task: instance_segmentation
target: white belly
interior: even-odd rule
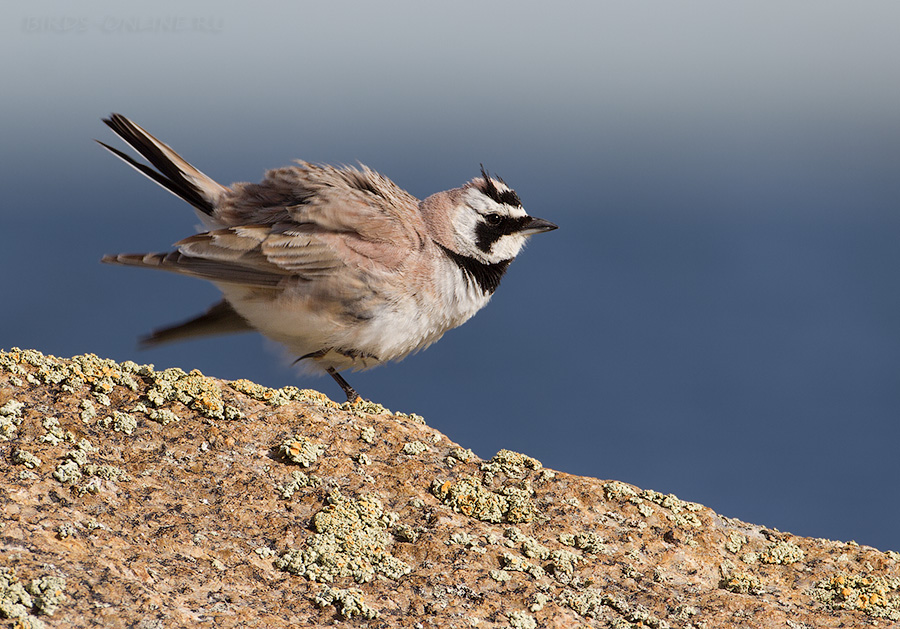
[[[446,285],[429,292],[405,289],[397,295],[383,290],[364,298],[345,303],[334,297],[313,296],[298,290],[287,290],[279,293],[232,285],[219,286],[235,310],[263,335],[285,346],[297,358],[318,352],[328,352],[314,358],[320,369],[366,369],[391,360],[399,360],[434,343],[447,331],[462,324],[488,302],[489,298],[476,289],[448,280]]]

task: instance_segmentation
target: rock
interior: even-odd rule
[[[504,450],[485,462],[424,424],[419,416],[391,412],[376,404],[338,405],[319,393],[290,387],[274,390],[244,380],[227,382],[184,371],[108,361],[89,355],[62,360],[25,349],[0,353],[0,553],[0,613],[24,626],[219,627],[364,626],[373,627],[679,627],[686,628],[891,626],[900,620],[900,554],[847,543],[799,537],[721,516],[706,507],[617,481],[605,481],[546,470],[534,458]]]

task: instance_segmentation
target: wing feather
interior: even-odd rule
[[[214,281],[267,287],[276,286],[290,278],[343,281],[355,285],[357,272],[388,273],[398,271],[411,253],[426,245],[425,225],[416,199],[385,178],[365,167],[361,170],[312,165],[302,162],[296,166],[269,171],[260,184],[235,184],[223,198],[215,213],[216,218],[230,227],[193,235],[176,243],[177,251],[164,254],[126,254],[104,258],[105,262],[157,268]],[[343,278],[339,275],[343,269],[348,272]]]
[[[246,266],[185,255],[176,251],[165,253],[128,254],[107,255],[101,259],[104,263],[164,270],[211,281],[262,287],[277,287],[286,276],[257,270]]]

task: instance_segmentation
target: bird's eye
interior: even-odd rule
[[[485,216],[485,220],[489,225],[496,226],[500,224],[502,220],[502,218],[499,214],[495,213],[490,213]]]

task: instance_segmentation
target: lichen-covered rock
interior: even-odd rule
[[[377,403],[336,404],[318,392],[288,387],[273,390],[244,380],[225,382],[190,371],[115,362],[88,355],[62,360],[31,350],[0,351],[0,475],[0,616],[23,627],[161,626],[272,627],[317,626],[416,627],[616,627],[621,628],[842,627],[889,626],[900,622],[900,554],[844,543],[798,537],[723,517],[700,505],[617,481],[600,481],[547,470],[535,458],[503,449],[487,462],[426,426],[416,414],[393,413]]]
[[[38,616],[52,616],[65,597],[66,579],[54,576],[45,576],[33,579],[27,583],[20,581],[14,571],[8,567],[0,566],[0,618],[15,619],[17,628],[39,629],[47,626]]]
[[[314,581],[331,582],[342,577],[351,577],[358,583],[371,581],[377,574],[396,580],[410,572],[410,566],[387,552],[392,539],[388,530],[397,520],[396,514],[384,512],[381,501],[374,495],[364,495],[356,499],[345,498],[337,489],[328,495],[328,504],[312,517],[312,525],[315,533],[307,538],[302,548],[289,550],[275,561],[275,566],[283,570],[304,576]]]

